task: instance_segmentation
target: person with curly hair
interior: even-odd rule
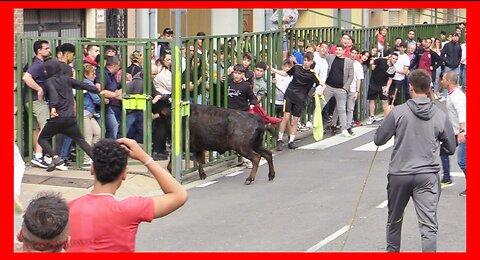
[[[70,226],[71,244],[68,249],[69,252],[135,252],[135,240],[138,227],[141,222],[150,222],[155,218],[159,218],[169,214],[180,207],[187,201],[188,195],[185,189],[172,177],[168,171],[156,164],[150,156],[144,152],[135,140],[125,138],[115,139],[102,139],[93,146],[93,163],[90,170],[94,178],[94,185],[91,192],[70,202],[69,201],[70,215]],[[127,176],[127,161],[129,157],[139,161],[145,165],[157,181],[164,194],[148,197],[135,196],[120,200],[114,196]]]

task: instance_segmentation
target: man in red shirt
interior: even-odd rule
[[[436,70],[438,66],[441,66],[443,62],[443,58],[438,55],[435,51],[431,51],[430,46],[431,48],[432,42],[431,38],[425,38],[422,44],[424,49],[419,49],[416,54],[414,63],[412,65],[413,68],[418,69],[422,69],[426,70],[429,75],[430,75],[432,79],[432,84],[435,79],[435,75],[433,74]]]
[[[184,188],[172,177],[170,173],[155,163],[151,157],[141,149],[139,145],[133,139],[121,138],[116,140],[110,139],[104,139],[97,142],[93,149],[93,163],[91,167],[91,172],[94,177],[94,186],[91,192],[70,202],[69,203],[69,211],[71,243],[68,252],[135,252],[135,239],[139,223],[144,222],[150,222],[155,218],[160,218],[176,210],[186,202],[188,195]],[[126,168],[128,157],[142,162],[155,177],[164,195],[148,197],[130,197],[123,200],[117,200],[114,195],[120,187],[122,182],[128,176]]]

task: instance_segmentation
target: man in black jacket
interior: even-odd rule
[[[52,156],[52,161],[47,168],[48,173],[55,170],[57,166],[63,164],[63,160],[54,152],[49,142],[54,135],[61,133],[72,138],[90,157],[92,157],[91,148],[85,140],[80,130],[76,120],[74,109],[74,98],[72,88],[85,90],[100,93],[96,87],[71,78],[62,73],[60,61],[50,60],[45,63],[45,69],[47,73],[46,87],[49,97],[50,117],[40,135],[38,141],[44,151]]]
[[[450,42],[446,43],[443,47],[441,51],[441,57],[444,57],[445,61],[445,72],[451,71],[452,70],[459,74],[459,68],[462,55],[462,50],[461,46],[459,42],[459,34],[455,33],[452,35],[452,39]]]

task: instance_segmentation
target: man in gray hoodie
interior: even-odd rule
[[[383,145],[395,135],[395,142],[392,154],[387,177],[388,216],[386,229],[387,247],[387,252],[400,252],[401,230],[404,210],[410,198],[412,198],[417,214],[421,236],[422,252],[435,252],[437,245],[437,233],[438,225],[436,212],[440,194],[439,174],[441,161],[439,154],[441,149],[451,155],[455,153],[455,138],[452,126],[446,114],[433,104],[428,97],[431,81],[429,74],[424,69],[419,69],[412,72],[409,77],[409,91],[412,98],[405,103],[394,108],[392,104],[386,108],[384,121],[375,134],[374,141],[377,146]]]

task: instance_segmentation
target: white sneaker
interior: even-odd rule
[[[346,130],[342,130],[341,134],[345,137],[348,137],[346,138],[353,136]]]
[[[440,97],[436,94],[438,93],[434,93],[434,97],[437,101]]]
[[[440,102],[444,102],[446,99],[443,95],[438,101]]]
[[[370,116],[367,120],[367,125],[369,125],[373,124],[376,120],[374,116]]]
[[[68,167],[64,164],[63,164],[59,166],[56,166],[56,169],[62,171],[68,171]]]

